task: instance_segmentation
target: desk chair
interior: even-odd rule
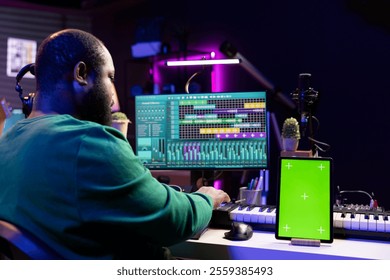
[[[59,255],[42,242],[28,232],[4,220],[0,220],[0,259],[23,260],[41,260],[58,259],[62,259]]]

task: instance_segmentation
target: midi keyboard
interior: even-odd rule
[[[354,238],[378,240],[390,241],[390,220],[389,222],[390,211],[385,211],[379,208],[374,210],[366,206],[358,205],[350,205],[336,206],[333,207],[333,229],[335,238]],[[210,227],[220,228],[224,228],[228,229],[233,221],[243,222],[251,225],[254,230],[267,231],[275,231],[276,221],[276,207],[271,205],[255,206],[242,205],[231,203],[226,203],[214,210],[210,224]]]

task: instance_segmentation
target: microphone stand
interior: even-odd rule
[[[296,105],[288,98],[283,95],[280,90],[277,90],[273,84],[252,64],[241,54],[237,50],[237,49],[228,42],[224,42],[220,47],[220,51],[230,58],[236,58],[240,60],[240,65],[260,83],[267,91],[267,93],[272,93],[274,99],[280,103],[281,103],[290,109],[295,109]]]
[[[291,93],[292,100],[297,104],[298,109],[301,119],[300,118],[301,137],[306,139],[306,129],[308,129],[308,134],[307,138],[309,141],[309,146],[314,155],[316,152],[314,148],[315,147],[314,142],[317,140],[314,140],[313,121],[312,108],[316,103],[318,99],[319,94],[311,86],[311,74],[307,73],[300,73],[299,76],[298,87],[295,91]]]
[[[284,95],[283,95],[281,91],[275,88],[275,87],[262,73],[241,54],[237,50],[230,42],[224,41],[220,47],[220,51],[230,58],[236,58],[240,60],[240,65],[266,89],[268,95],[272,95],[273,99],[285,106],[290,110],[294,110],[296,107],[295,103],[290,99]],[[283,149],[280,130],[278,124],[276,117],[274,112],[269,112],[270,119],[274,130],[275,136],[277,140],[279,150],[282,151]]]

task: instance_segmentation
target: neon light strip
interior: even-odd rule
[[[239,64],[241,60],[237,59],[214,59],[212,60],[196,60],[176,61],[167,61],[166,64],[168,66],[183,66],[202,65],[210,65],[229,64]]]

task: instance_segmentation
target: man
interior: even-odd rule
[[[0,219],[7,220],[31,232],[67,259],[157,259],[170,257],[164,247],[183,241],[207,226],[212,214],[212,208],[231,199],[225,192],[208,187],[203,187],[193,194],[182,193],[158,182],[140,162],[133,152],[124,135],[110,126],[112,98],[115,93],[114,79],[115,71],[111,56],[103,43],[89,33],[73,29],[66,29],[53,34],[44,40],[38,50],[35,67],[36,91],[32,112],[28,118],[19,122],[4,134],[0,141]]]

